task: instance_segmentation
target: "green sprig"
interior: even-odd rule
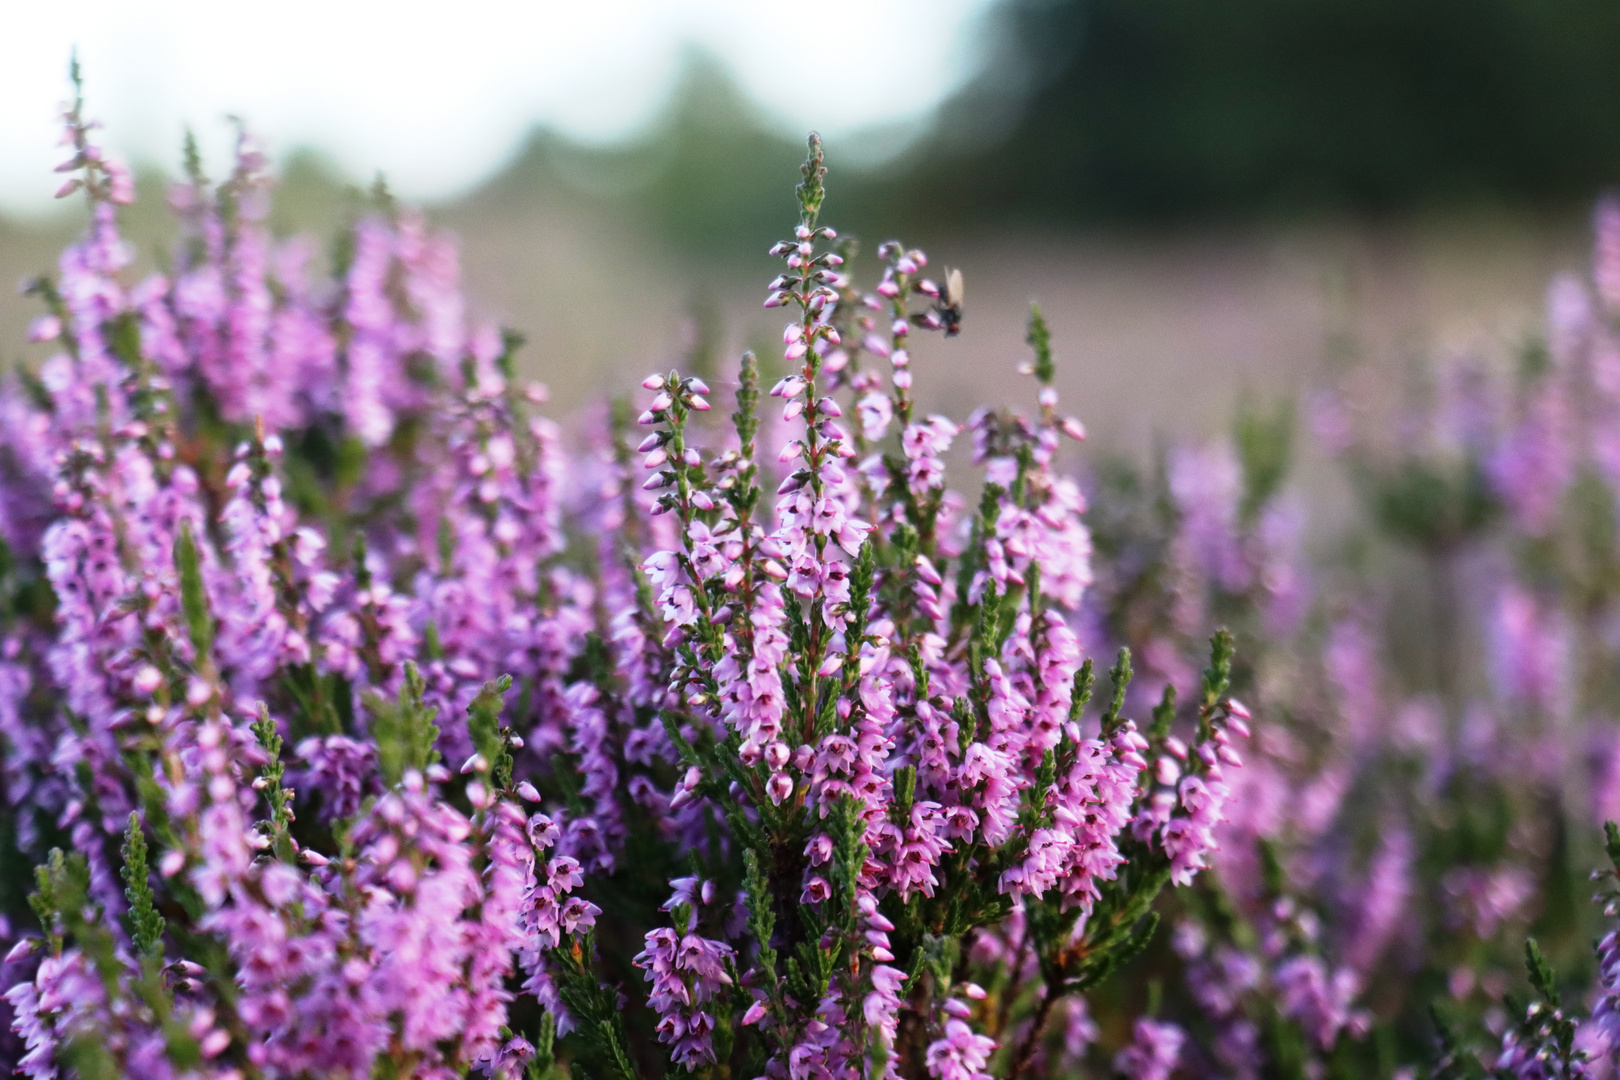
[[[126,829],[122,850],[123,862],[121,875],[126,885],[125,895],[129,903],[128,926],[131,941],[139,955],[146,957],[161,957],[166,924],[163,915],[157,910],[149,881],[148,848],[138,815],[131,811]]]

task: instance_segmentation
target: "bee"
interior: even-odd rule
[[[954,337],[959,333],[963,309],[963,278],[960,269],[948,268],[944,287],[936,305],[936,311],[940,318],[945,338]]]

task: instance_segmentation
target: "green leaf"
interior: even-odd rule
[[[737,410],[732,417],[741,449],[741,457],[751,462],[754,452],[754,442],[758,428],[757,406],[759,395],[759,370],[755,354],[751,351],[745,351],[741,359],[738,388],[736,392]]]
[[[200,568],[199,554],[189,520],[182,520],[175,552],[176,567],[180,579],[182,610],[190,639],[194,648],[199,666],[211,655],[214,630]]]
[[[1110,735],[1119,726],[1128,688],[1134,674],[1131,664],[1131,654],[1129,648],[1123,646],[1110,673],[1113,690],[1111,701],[1102,718],[1101,725],[1104,736]]]
[[[1559,1003],[1559,996],[1553,971],[1543,955],[1537,942],[1533,939],[1527,939],[1525,944],[1526,964],[1530,981],[1537,993],[1549,1004],[1556,1008]]]
[[[1295,409],[1293,400],[1285,398],[1278,403],[1274,412],[1268,415],[1248,406],[1241,408],[1234,425],[1234,438],[1242,468],[1244,484],[1240,515],[1242,522],[1253,522],[1261,509],[1279,490],[1288,473],[1292,455]]]
[[[748,927],[758,947],[757,962],[765,980],[767,991],[773,993],[776,974],[776,953],[771,944],[775,926],[775,915],[767,877],[761,867],[758,854],[750,848],[744,850],[746,903],[748,914]]]
[[[1155,739],[1163,739],[1169,735],[1175,715],[1177,694],[1173,684],[1166,684],[1159,704],[1153,709],[1150,733]]]
[[[502,789],[510,786],[513,764],[512,756],[500,723],[500,714],[504,706],[504,696],[513,682],[511,675],[502,675],[497,680],[485,682],[468,707],[468,729],[475,749],[484,759],[497,788]]]
[[[824,182],[827,171],[824,164],[824,154],[820,137],[817,133],[811,133],[808,139],[808,156],[801,169],[804,180],[796,189],[801,209],[801,224],[814,230],[825,195]]]
[[[297,855],[289,832],[293,817],[290,804],[293,794],[283,788],[284,766],[280,758],[282,741],[277,724],[270,716],[267,707],[261,702],[258,719],[249,726],[268,757],[261,776],[265,783],[264,792],[270,811],[270,829],[273,849],[277,858],[290,863]]]
[[[144,957],[161,956],[166,921],[156,909],[153,894],[148,878],[147,846],[138,815],[131,811],[122,848],[123,862],[121,875],[126,885],[125,895],[130,904],[128,919],[130,939],[138,954]]]
[[[1095,683],[1094,664],[1088,657],[1074,676],[1069,717],[1070,721],[1077,722],[1091,699]]]
[[[1032,303],[1027,326],[1026,341],[1034,352],[1033,373],[1043,385],[1048,385],[1052,382],[1055,372],[1051,349],[1051,335],[1039,303]]]
[[[408,770],[420,771],[437,762],[440,757],[434,748],[438,735],[438,728],[433,722],[437,709],[423,704],[425,682],[414,662],[406,661],[404,665],[404,680],[397,701],[391,702],[374,693],[364,695],[363,705],[372,718],[372,733],[376,744],[379,769],[387,786],[391,787],[399,782]]]
[[[1211,655],[1210,664],[1203,674],[1204,707],[1208,709],[1225,697],[1229,691],[1232,663],[1235,652],[1235,644],[1232,634],[1222,627],[1211,637]]]
[[[555,1018],[550,1011],[542,1012],[538,1033],[534,1042],[535,1056],[528,1062],[526,1071],[529,1080],[545,1080],[551,1073],[555,1066]]]

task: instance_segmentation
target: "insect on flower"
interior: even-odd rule
[[[936,305],[936,310],[940,317],[945,337],[953,337],[959,334],[963,310],[963,277],[960,268],[948,268],[944,288]]]

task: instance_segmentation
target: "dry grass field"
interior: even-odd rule
[[[1023,324],[1030,300],[1040,300],[1053,327],[1065,399],[1077,407],[1100,448],[1141,453],[1159,437],[1206,433],[1222,424],[1240,397],[1272,399],[1311,383],[1334,354],[1354,353],[1394,379],[1410,361],[1450,349],[1501,351],[1537,324],[1549,276],[1583,263],[1588,241],[1583,214],[1540,217],[1469,214],[1397,225],[1343,223],[1215,228],[1177,234],[961,235],[934,249],[934,262],[963,267],[969,292],[965,331],[953,341],[929,340],[917,353],[930,372],[920,383],[926,404],[959,416],[974,402],[997,396],[1023,352]],[[688,347],[696,308],[716,313],[724,356],[775,336],[775,319],[757,304],[772,260],[696,265],[620,223],[542,201],[474,199],[434,208],[434,218],[459,234],[467,289],[484,314],[519,329],[529,338],[522,362],[550,386],[559,416],[625,383],[625,375],[677,362]],[[68,215],[30,222],[0,221],[0,281],[15,282],[48,267],[77,223]],[[147,184],[127,226],[147,265],[163,246],[169,222],[154,185]],[[284,226],[328,229],[343,216],[340,199],[303,194],[295,183],[276,214]],[[10,362],[28,354],[23,338],[34,303],[8,287],[0,297],[0,357]]]

